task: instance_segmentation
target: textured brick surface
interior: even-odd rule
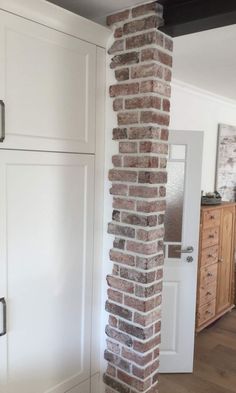
[[[168,129],[170,118],[171,74],[173,44],[171,38],[160,32],[157,28],[163,24],[161,4],[153,2],[120,12],[107,18],[107,22],[113,28],[114,38],[108,51],[110,58],[110,66],[113,71],[116,82],[109,89],[113,110],[117,119],[117,125],[112,131],[112,139],[116,142],[117,150],[112,159],[113,168],[109,170],[110,192],[113,197],[113,207],[112,218],[107,230],[113,237],[113,246],[109,254],[112,273],[107,276],[107,295],[106,310],[109,314],[108,324],[106,328],[107,346],[104,355],[108,365],[104,380],[107,387],[106,393],[139,393],[157,393],[159,358],[159,349],[161,333],[161,314],[163,267],[164,258],[163,253],[164,221],[167,174],[166,169],[168,149]]]

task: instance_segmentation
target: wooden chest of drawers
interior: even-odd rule
[[[197,309],[196,326],[196,330],[200,331],[228,311],[232,309],[233,305],[233,291],[234,271],[233,264],[235,244],[234,228],[235,224],[235,204],[231,203],[223,203],[222,205],[209,207],[202,207],[201,212],[200,241],[199,263],[198,274]]]

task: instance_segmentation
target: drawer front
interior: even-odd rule
[[[217,228],[209,228],[202,231],[202,249],[216,245],[219,243],[219,227],[215,227]]]
[[[198,312],[197,313],[197,325],[200,326],[205,323],[209,320],[213,318],[214,318],[215,314],[216,305],[216,301],[214,298],[214,300],[199,308]]]
[[[215,264],[201,269],[200,276],[200,288],[203,289],[210,285],[212,283],[216,282],[217,280],[217,274],[218,264]]]
[[[218,254],[219,250],[219,246],[217,245],[202,250],[201,256],[200,259],[200,266],[202,267],[210,265],[218,262],[219,255]]]
[[[207,210],[203,212],[202,223],[203,221],[203,227],[204,229],[213,227],[213,228],[220,225],[221,211],[218,209],[214,209],[216,210]]]
[[[208,303],[216,298],[216,293],[217,283],[215,280],[215,282],[203,288],[201,288],[199,289],[198,302],[198,306],[200,307]]]

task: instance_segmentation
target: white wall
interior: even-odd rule
[[[173,130],[191,130],[204,131],[204,147],[203,156],[202,179],[202,190],[207,191],[214,191],[215,176],[216,154],[218,127],[219,122],[231,125],[236,125],[236,102],[223,97],[217,96],[208,92],[175,80],[172,84],[171,113],[171,121],[170,128]]]

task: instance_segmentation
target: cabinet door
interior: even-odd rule
[[[234,233],[234,207],[222,208],[221,227],[220,250],[220,256],[218,266],[218,275],[217,298],[217,313],[221,313],[223,311],[227,308],[231,306],[232,302],[232,288],[233,260],[233,255]]]
[[[90,153],[94,153],[95,135],[95,104],[96,74],[96,46],[44,26],[0,10],[0,99],[5,102],[6,118],[6,133],[5,141],[0,144],[0,148],[6,148]]]
[[[91,308],[93,251],[94,157],[87,155],[50,153],[44,152],[2,151],[0,153],[0,297],[5,297],[7,305],[7,334],[0,338],[0,393],[64,393],[78,385],[78,393],[83,391],[79,385],[90,378]],[[0,316],[0,326],[2,326],[2,310]]]

